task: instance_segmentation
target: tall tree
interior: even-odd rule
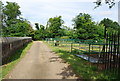
[[[35,31],[34,39],[37,40],[41,40],[46,38],[46,33],[47,35],[45,28],[46,27],[40,24],[40,28],[36,30]],[[37,24],[37,26],[38,26],[38,25]]]
[[[3,11],[5,15],[7,20],[16,19],[19,15],[20,17],[21,13],[19,9],[20,9],[20,7],[17,3],[13,2],[5,2],[8,4],[4,7]]]
[[[38,31],[40,29],[39,26],[39,24],[37,23],[35,23],[35,27]]]
[[[75,33],[77,37],[75,38],[84,39],[89,39],[94,38],[94,34],[93,34],[95,29],[94,24],[96,22],[92,22],[92,19],[90,15],[89,14],[81,13],[78,15],[72,20],[74,22],[73,26],[74,24]]]
[[[3,15],[2,11],[3,7],[3,4],[1,0],[0,3],[0,38],[2,34],[2,25],[3,21],[2,23],[3,19],[2,17]]]
[[[63,35],[62,28],[61,27],[64,22],[61,18],[61,16],[57,16],[59,17],[50,18],[47,23],[47,26],[48,36],[53,38],[58,36],[62,36]]]
[[[5,22],[4,21],[3,32],[3,36],[5,36],[9,37],[7,36],[12,37],[10,36],[15,37],[13,36],[18,37],[26,36],[30,36],[33,35],[29,33],[33,32],[33,30],[30,24],[30,22],[25,19],[20,17],[21,13],[19,9],[20,9],[20,7],[17,3],[13,2],[7,2],[6,1],[7,5],[5,5],[3,9],[3,15],[4,13],[3,18],[3,19]]]
[[[100,24],[103,24],[105,26],[106,32],[112,33],[119,30],[120,27],[118,23],[113,21],[114,20],[112,20],[108,18],[104,18],[104,19],[100,21]]]

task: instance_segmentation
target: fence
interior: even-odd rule
[[[70,51],[76,53],[74,54],[80,57],[93,63],[97,63],[98,67],[99,68],[104,69],[108,71],[110,70],[110,71],[115,73],[115,75],[117,74],[119,78],[120,76],[120,33],[113,33],[115,34],[110,35],[112,34],[107,34],[106,37],[106,39],[101,41],[93,40],[80,40],[76,39],[78,40],[74,39],[58,39],[50,38],[52,39],[47,39],[48,42],[49,40],[51,44],[51,41],[54,45],[54,42],[52,41],[56,40],[60,41],[60,43],[58,43],[62,45],[59,45],[59,46],[63,45],[61,43],[62,42],[63,44],[63,42],[66,43],[66,42],[69,43],[70,43],[69,46],[69,48],[72,50]],[[63,41],[67,41],[65,42]]]
[[[101,59],[102,58],[104,64],[104,68],[107,70],[109,70],[115,73],[116,75],[116,72],[119,76],[120,72],[120,33],[115,33],[111,35],[109,34],[106,35],[105,45],[103,47],[103,53],[101,53],[99,58]]]
[[[0,44],[2,47],[2,64],[4,64],[8,62],[9,61],[8,58],[18,49],[22,47],[27,43],[31,42],[32,40],[32,38],[30,37],[1,37],[0,40]]]

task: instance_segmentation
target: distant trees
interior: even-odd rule
[[[35,30],[35,32],[34,39],[37,40],[41,40],[46,38],[46,35],[47,33],[45,29],[45,26],[44,26],[40,24],[39,26],[39,23],[35,23],[36,26],[35,26],[37,30]]]
[[[82,13],[78,14],[72,21],[74,22],[73,26],[74,24],[75,34],[74,32],[75,35],[73,36],[77,36],[74,38],[83,39],[98,39],[100,37],[102,36],[100,35],[104,36],[100,33],[103,33],[103,26],[101,25],[95,24],[95,22],[93,22],[91,16],[89,14]]]
[[[106,32],[111,33],[113,33],[117,31],[120,31],[120,27],[118,23],[113,21],[114,20],[112,20],[108,18],[104,18],[104,19],[100,21],[100,24],[103,24],[105,26],[106,30]]]
[[[20,18],[21,13],[20,9],[19,11],[20,7],[17,3],[13,2],[7,2],[6,1],[7,5],[3,6],[2,12],[3,11],[2,17],[3,25],[2,30],[3,28],[3,34],[2,32],[3,36],[8,37],[17,37],[32,36],[33,38],[34,33],[33,35],[34,32],[30,24],[30,22],[25,19],[21,17]]]
[[[64,33],[62,29],[62,26],[64,22],[61,18],[63,17],[59,16],[58,17],[50,18],[47,22],[47,26],[46,27],[47,31],[47,35],[49,38],[60,37],[64,35]]]
[[[104,39],[105,32],[104,34],[105,28],[107,28],[107,32],[113,33],[112,32],[120,30],[120,27],[118,23],[117,22],[113,22],[113,21],[107,18],[106,18],[100,21],[102,22],[98,23],[97,23],[93,21],[91,16],[89,14],[81,13],[79,14],[72,20],[74,24],[73,25],[74,27],[73,28],[69,28],[69,27],[63,25],[64,21],[61,18],[61,16],[56,17],[52,18],[49,18],[48,22],[47,23],[46,27],[42,25],[40,25],[37,23],[35,23],[37,31],[36,29],[35,32],[35,39],[53,38],[61,38],[59,37],[63,38],[78,39],[82,39],[89,40],[87,39],[99,40]]]
[[[19,11],[20,7],[17,3],[13,2],[5,2],[8,4],[4,7],[3,11],[4,15],[6,19],[6,20],[17,19],[17,17],[21,15],[21,11],[20,10]]]
[[[1,0],[0,3],[0,37],[2,34],[2,22],[3,24],[2,19],[2,14],[3,4]]]
[[[37,23],[35,23],[35,27],[38,31],[39,29],[39,24]]]
[[[19,16],[21,15],[20,7],[17,3],[13,2],[7,2],[7,5],[3,6],[5,5],[0,5],[0,9],[2,10],[0,13],[1,22],[0,24],[2,24],[2,31],[3,31],[2,35],[6,37],[17,37],[30,36],[32,37],[36,40],[41,40],[47,38],[63,38],[80,39],[86,39],[84,40],[93,39],[99,40],[104,39],[105,31],[105,27],[106,29],[106,31],[112,33],[118,31],[120,31],[120,27],[118,23],[111,20],[107,18],[105,18],[99,23],[94,22],[89,14],[84,13],[80,13],[72,20],[73,22],[73,28],[68,27],[63,25],[64,23],[63,19],[62,21],[62,16],[58,16],[51,18],[47,21],[47,25],[45,26],[41,24],[37,23],[35,23],[35,26],[36,30],[33,30],[33,29],[29,21]],[[0,4],[2,4],[2,2],[0,2]],[[2,12],[2,16],[1,14]]]

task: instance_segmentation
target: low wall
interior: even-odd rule
[[[32,41],[32,38],[30,37],[1,37],[0,40],[0,44],[2,48],[1,47],[2,53],[2,64],[8,63],[9,62],[8,58],[17,50],[22,47],[26,44]]]

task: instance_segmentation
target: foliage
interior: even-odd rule
[[[64,34],[63,39],[65,37],[66,39],[66,36],[69,40],[70,37],[70,39],[74,38],[74,30],[72,28],[65,26],[63,26],[63,32]]]
[[[34,40],[41,40],[46,38],[46,33],[47,33],[45,29],[45,26],[41,25],[40,24],[40,28],[38,23],[36,24],[35,22],[36,26],[37,31],[36,29],[35,31]]]
[[[4,14],[6,19],[8,20],[15,19],[20,15],[21,15],[21,13],[19,9],[20,9],[20,7],[17,3],[13,2],[5,2],[8,4],[4,7],[3,12]]]
[[[27,20],[19,16],[21,16],[20,6],[17,3],[13,2],[7,2],[7,5],[2,5],[2,7],[1,7],[3,12],[2,17],[3,19],[1,21],[3,26],[2,27],[3,32],[3,36],[8,37],[17,37],[30,36],[34,38],[36,40],[41,40],[47,38],[61,38],[59,37],[74,39],[91,39],[100,40],[104,38],[104,31],[105,27],[107,28],[107,32],[112,32],[120,30],[119,24],[116,22],[111,21],[113,20],[107,19],[103,19],[100,23],[100,24],[93,21],[92,22],[92,18],[89,14],[83,13],[78,14],[72,21],[74,22],[73,26],[75,27],[73,28],[71,28],[63,25],[64,23],[63,19],[62,21],[62,16],[58,16],[51,18],[47,21],[47,23],[46,27],[42,25],[39,25],[39,23],[35,23],[35,28],[38,30],[33,30],[30,22]],[[101,2],[98,0],[99,1],[95,4],[101,5]],[[107,5],[109,2],[109,0],[106,0]]]
[[[76,16],[73,20],[74,24],[73,23],[75,31],[74,36],[77,36],[74,38],[82,39],[86,39],[84,40],[89,39],[95,39],[100,38],[102,33],[103,33],[103,29],[99,27],[102,27],[102,25],[95,24],[95,22],[93,22],[91,16],[89,14],[81,13],[80,14]]]
[[[108,33],[113,33],[120,30],[120,27],[118,23],[113,21],[114,20],[112,20],[108,18],[103,18],[105,19],[101,20],[100,24],[103,24],[105,26]]]
[[[34,33],[34,32],[30,23],[30,22],[25,19],[21,17],[20,18],[21,13],[20,9],[19,11],[20,7],[17,3],[13,2],[7,2],[6,1],[7,5],[3,6],[3,11],[2,9],[3,13],[3,21],[2,19],[3,23],[3,27],[2,30],[3,28],[3,33],[2,33],[4,37],[20,37],[29,36],[33,37]]]
[[[64,32],[63,34],[63,31],[61,27],[64,22],[61,18],[63,17],[59,16],[58,17],[50,18],[47,23],[47,27],[46,25],[47,29],[47,33],[48,31],[47,35],[50,39],[51,38],[63,36]]]
[[[38,31],[39,29],[39,24],[37,23],[35,23],[35,26]]]
[[[3,5],[1,4],[3,4],[1,0],[0,3],[0,36],[1,38],[2,30],[2,11]]]

